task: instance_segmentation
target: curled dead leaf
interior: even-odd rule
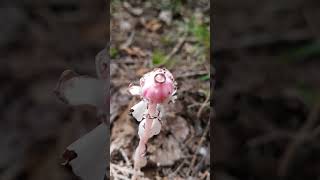
[[[154,32],[158,31],[162,26],[161,21],[157,19],[152,19],[146,22],[142,21],[143,26],[148,30]]]

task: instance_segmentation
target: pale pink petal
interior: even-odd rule
[[[143,100],[141,101],[135,105],[130,109],[131,114],[136,120],[140,122],[141,121],[142,121],[144,115],[147,109],[147,102]]]
[[[151,130],[151,137],[160,133],[161,129],[161,124],[158,119],[154,119],[153,122]]]
[[[85,76],[79,76],[71,70],[67,70],[62,73],[62,74],[56,87],[54,93],[64,102],[73,105],[91,105],[95,106],[99,108],[103,107],[106,102],[105,101],[105,96],[106,92],[104,92],[104,84],[103,80],[98,79]]]
[[[153,119],[153,124],[152,122],[151,130],[149,138],[150,138],[155,135],[159,134],[161,129],[161,124],[158,119]],[[143,135],[145,130],[145,125],[146,119],[144,119],[141,123],[140,121],[138,133],[140,138],[144,136]]]
[[[141,93],[141,87],[139,86],[131,85],[130,83],[129,88],[128,90],[131,95],[139,95],[140,97]]]
[[[172,103],[176,103],[175,102],[177,99],[178,98],[177,95],[173,95],[174,96],[171,96],[170,100]]]
[[[105,101],[104,83],[103,80],[98,79],[85,76],[80,76],[70,70],[65,70],[62,74],[56,87],[54,93],[64,102],[73,105],[90,105],[95,106],[99,108],[104,106],[106,102]]]

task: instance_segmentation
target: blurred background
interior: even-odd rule
[[[245,0],[241,1],[223,0],[214,2],[214,58],[214,64],[217,76],[215,88],[216,116],[214,120],[213,168],[216,179],[223,180],[258,179],[262,180],[277,179],[319,179],[320,175],[319,117],[320,61],[319,30],[320,6],[319,1],[287,0],[279,1],[275,0],[265,1]]]
[[[54,96],[53,90],[62,72],[66,69],[71,69],[80,74],[85,74],[91,76],[96,76],[94,59],[96,54],[105,47],[107,35],[106,2],[101,0],[93,0],[89,1],[81,0],[26,0],[22,1],[14,0],[3,0],[0,4],[0,83],[0,180],[44,180],[63,180],[76,179],[59,165],[63,161],[61,156],[67,146],[98,125],[95,109],[81,108],[73,108],[64,104]]]
[[[210,88],[210,16],[210,2],[206,0],[195,1],[183,0],[150,0],[146,1],[136,0],[112,0],[111,5],[111,17],[110,21],[111,29],[110,65],[111,81],[111,105],[110,109],[111,119],[110,172],[113,179],[122,178],[127,179],[131,177],[133,160],[132,156],[139,142],[138,131],[138,122],[128,115],[130,108],[141,100],[139,98],[130,96],[127,91],[130,83],[139,84],[139,79],[146,73],[157,67],[165,67],[171,71],[178,84],[178,98],[175,104],[165,105],[164,117],[162,119],[163,124],[160,134],[150,139],[148,143],[147,153],[148,159],[147,166],[141,169],[144,174],[143,179],[210,179],[210,140],[209,136]]]

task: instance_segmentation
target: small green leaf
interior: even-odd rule
[[[162,65],[163,65],[167,62],[166,57],[164,53],[160,51],[156,51],[153,53],[152,60],[153,65],[157,66]]]
[[[320,56],[320,43],[318,42],[314,42],[302,46],[302,47],[292,49],[282,55],[281,57],[285,63],[296,62],[302,61],[308,58],[316,56]]]
[[[320,43],[313,43],[311,44],[305,45],[305,46],[296,50],[297,51],[292,54],[297,58],[303,58],[315,55],[320,55]]]
[[[207,74],[208,75],[204,75],[199,78],[200,80],[205,81],[210,80],[210,76]]]
[[[111,49],[110,47],[110,57],[113,59],[117,57],[119,52],[118,51],[116,48],[112,47]]]
[[[187,25],[188,30],[197,40],[200,43],[208,49],[210,48],[210,33],[208,29],[207,25],[196,22],[195,17],[192,17]]]
[[[298,95],[302,98],[305,103],[311,107],[312,106],[318,101],[319,101],[320,95],[317,91],[317,90],[312,87],[308,86],[303,82],[301,82],[297,84],[296,89],[298,93]]]

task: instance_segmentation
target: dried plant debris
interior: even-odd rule
[[[181,159],[184,155],[181,149],[181,145],[179,143],[174,137],[170,136],[168,137],[162,137],[160,138],[165,138],[167,139],[160,144],[158,144],[154,147],[149,147],[150,149],[150,160],[158,166],[169,166],[173,165],[176,161]]]

